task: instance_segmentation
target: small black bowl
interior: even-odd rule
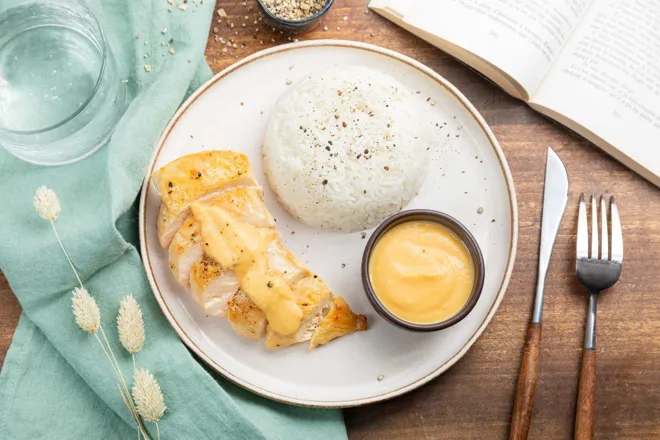
[[[451,216],[440,212],[429,210],[408,210],[396,214],[388,218],[376,228],[367,243],[363,256],[361,268],[363,286],[369,300],[378,314],[391,323],[407,330],[422,332],[430,332],[445,329],[459,322],[469,314],[476,304],[481,294],[484,282],[485,266],[481,250],[474,237],[465,226]],[[369,264],[372,252],[379,239],[392,228],[407,221],[431,221],[442,225],[448,228],[458,236],[463,242],[471,255],[475,271],[475,278],[471,294],[463,308],[455,315],[445,321],[429,324],[417,324],[401,319],[388,310],[380,301],[374,291],[369,275]]]
[[[318,25],[320,18],[327,13],[334,2],[334,0],[328,0],[324,7],[313,16],[302,20],[290,20],[279,17],[274,14],[263,4],[262,0],[257,0],[258,7],[263,15],[265,23],[270,27],[289,32],[293,34],[297,34],[309,31]]]

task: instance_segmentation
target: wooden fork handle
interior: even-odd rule
[[[596,373],[595,369],[596,363],[596,351],[592,348],[585,348],[582,352],[582,359],[577,400],[575,428],[574,435],[574,440],[592,440],[594,436],[595,408]]]
[[[540,350],[540,345],[542,329],[541,323],[530,323],[528,327],[517,385],[510,428],[509,440],[523,440],[527,439],[529,429],[533,410],[534,396],[537,381]]]

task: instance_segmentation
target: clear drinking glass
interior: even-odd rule
[[[0,145],[19,158],[40,165],[56,165],[69,163],[86,157],[106,143],[125,108],[125,88],[100,24],[88,4],[81,0],[1,0],[0,5]]]

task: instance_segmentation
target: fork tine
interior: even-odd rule
[[[609,261],[608,236],[608,222],[605,196],[601,195],[600,205],[601,207],[601,217],[600,215],[601,223],[601,260]]]
[[[611,197],[610,201],[611,205],[610,207],[611,213],[611,231],[612,233],[611,250],[612,255],[611,260],[615,262],[622,263],[623,261],[623,246],[622,229],[617,206],[614,197]]]
[[[577,229],[577,240],[576,259],[588,259],[588,228],[586,208],[584,194],[581,194],[579,202],[578,231]]]
[[[599,257],[598,231],[597,210],[597,205],[595,196],[592,193],[591,200],[591,230],[590,234],[591,240],[591,246],[590,259],[597,260]]]

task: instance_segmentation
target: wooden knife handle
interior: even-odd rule
[[[510,428],[509,440],[523,440],[527,439],[529,429],[533,410],[534,396],[537,381],[542,328],[540,323],[530,323],[528,327],[517,385]]]
[[[595,369],[596,361],[596,353],[595,349],[588,349],[584,348],[582,352],[582,359],[579,383],[576,411],[576,417],[574,435],[574,440],[591,440],[594,436],[595,408],[596,373]]]

